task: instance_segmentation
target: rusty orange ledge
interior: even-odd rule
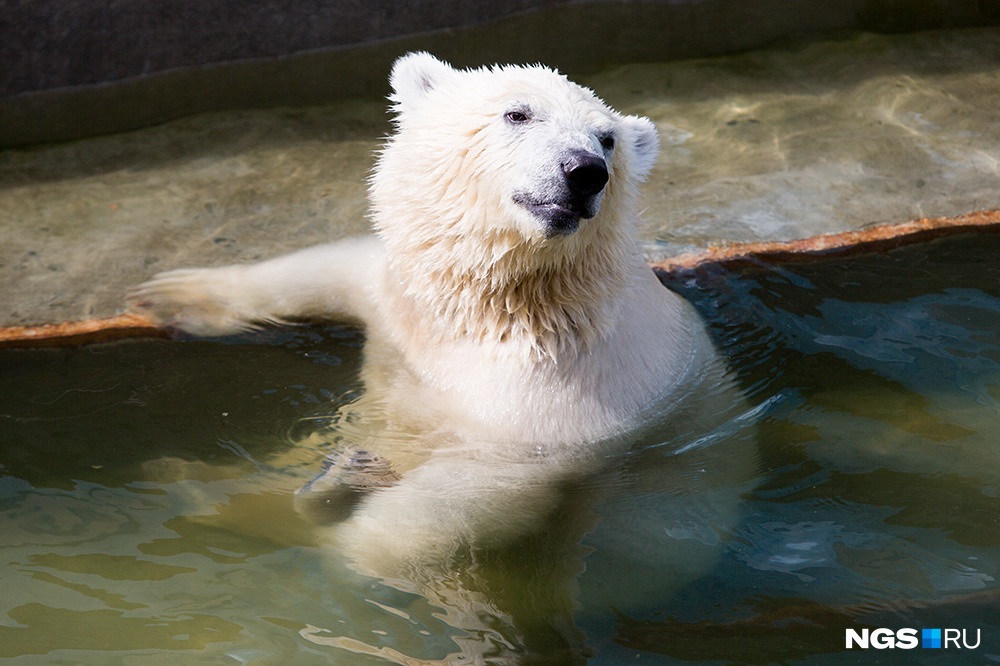
[[[785,242],[745,243],[710,248],[703,252],[683,254],[651,265],[659,274],[676,274],[714,266],[729,269],[747,265],[776,264],[885,251],[908,244],[966,233],[1000,232],[1000,210],[989,210],[953,217],[923,219],[807,238]],[[131,338],[153,337],[166,338],[170,334],[154,326],[145,316],[124,314],[113,317],[33,326],[0,327],[0,348],[69,346]]]
[[[151,337],[168,338],[170,333],[155,326],[145,316],[130,314],[124,314],[106,318],[31,326],[0,327],[0,348],[69,346],[111,341],[126,338]]]
[[[865,228],[858,230],[822,235],[791,241],[736,244],[710,248],[702,252],[684,254],[653,264],[654,269],[668,274],[690,271],[711,265],[730,269],[744,265],[776,264],[807,261],[840,256],[853,256],[867,253],[882,252],[913,243],[968,233],[1000,232],[1000,210],[975,212],[955,217],[931,218]]]

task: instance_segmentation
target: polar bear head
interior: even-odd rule
[[[607,290],[620,286],[621,260],[637,255],[637,186],[651,170],[658,152],[658,132],[648,119],[620,114],[603,103],[593,92],[542,66],[502,66],[460,71],[426,53],[414,53],[397,60],[391,73],[396,129],[380,153],[371,181],[372,218],[394,265],[408,271],[409,293],[440,316],[478,306],[492,298],[499,319],[510,320],[510,310],[528,302],[562,302],[575,311],[586,309]],[[589,296],[569,295],[574,289],[585,290]],[[557,289],[562,293],[541,294],[542,289]],[[514,287],[526,295],[511,296]]]
[[[383,152],[373,180],[377,224],[388,231],[395,220],[425,214],[439,235],[451,232],[489,234],[501,228],[521,234],[524,238],[541,240],[574,234],[611,203],[611,216],[621,216],[620,202],[605,202],[618,190],[626,190],[645,179],[659,151],[656,129],[648,119],[618,114],[589,91],[544,66],[508,66],[459,71],[426,53],[414,53],[397,60],[391,78],[398,130]],[[401,214],[396,211],[401,204],[409,210]]]

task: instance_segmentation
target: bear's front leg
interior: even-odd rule
[[[168,271],[126,292],[126,302],[132,311],[145,315],[158,325],[177,329],[198,336],[226,335],[252,329],[261,325],[320,318],[370,320],[376,308],[377,286],[383,260],[382,244],[374,237],[321,245],[256,264]]]

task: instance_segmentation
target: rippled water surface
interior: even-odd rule
[[[4,351],[0,360],[0,654],[11,663],[406,664],[484,654],[487,662],[595,663],[845,663],[844,629],[946,627],[980,632],[979,648],[880,652],[905,663],[980,663],[1000,659],[1000,523],[1000,450],[996,425],[1000,410],[1000,240],[991,234],[912,245],[887,254],[678,276],[670,283],[700,309],[751,403],[743,417],[679,449],[672,432],[658,432],[650,451],[663,451],[678,474],[641,487],[615,482],[589,508],[589,520],[566,568],[575,580],[570,621],[505,612],[533,594],[535,577],[547,575],[545,534],[455,565],[455,575],[479,591],[476,598],[427,597],[356,574],[337,564],[291,507],[291,491],[314,471],[315,458],[292,445],[326,428],[346,428],[334,411],[358,397],[362,334],[336,325],[231,341],[134,341],[70,349]],[[724,520],[704,509],[716,496],[700,474],[727,476],[728,443],[752,435],[758,454],[729,487],[738,492],[739,504]],[[607,477],[625,478],[644,451],[632,451],[609,461]],[[666,520],[657,549],[636,536]],[[478,630],[459,611],[463,605],[482,622]]]
[[[658,164],[642,189],[645,200],[643,239],[651,257],[724,242],[788,240],[859,227],[996,208],[1000,161],[1000,28],[888,36],[864,34],[707,59],[624,65],[593,74],[567,73],[621,111],[649,116],[659,128],[662,148]],[[170,268],[250,261],[369,231],[365,181],[382,138],[390,129],[386,100],[368,99],[310,108],[236,111],[191,117],[144,130],[23,150],[0,151],[0,280],[18,287],[0,291],[0,326],[109,316],[122,306],[122,289]]]

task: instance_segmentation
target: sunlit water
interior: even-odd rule
[[[996,438],[1000,387],[1000,238],[982,235],[910,246],[888,254],[681,276],[670,284],[699,308],[749,399],[749,409],[714,431],[679,441],[674,432],[657,432],[607,462],[605,491],[594,499],[573,555],[574,607],[568,627],[558,619],[504,613],[530,597],[550,568],[548,530],[477,560],[455,561],[454,572],[480,595],[472,600],[480,631],[436,600],[361,576],[338,564],[291,506],[291,490],[313,473],[315,461],[293,446],[318,432],[350,431],[355,425],[337,422],[336,408],[359,398],[362,334],[338,326],[270,333],[235,341],[137,341],[70,349],[3,352],[0,361],[0,655],[14,663],[367,664],[452,659],[457,663],[484,652],[489,663],[595,663],[841,663],[877,652],[845,654],[845,628],[947,627],[980,632],[978,649],[882,651],[900,663],[982,663],[1000,658],[1000,509],[1000,447]],[[705,507],[718,498],[703,475],[729,477],[739,505],[723,521]],[[650,452],[667,456],[662,481],[638,487],[626,481]],[[759,454],[739,475],[726,464],[732,442],[752,438]],[[650,525],[667,535],[649,540]]]
[[[651,257],[724,242],[787,240],[866,226],[996,208],[1000,166],[1000,28],[891,36],[859,35],[709,59],[626,65],[583,76],[567,72],[620,111],[649,116],[659,128],[662,147],[658,164],[642,189],[645,209],[643,239]],[[144,130],[23,150],[0,151],[0,280],[17,287],[0,290],[0,324],[7,325],[109,316],[122,307],[122,290],[163,269],[250,261],[368,231],[366,183],[375,152],[390,127],[386,99],[366,99],[313,108],[234,111],[186,118]]]

